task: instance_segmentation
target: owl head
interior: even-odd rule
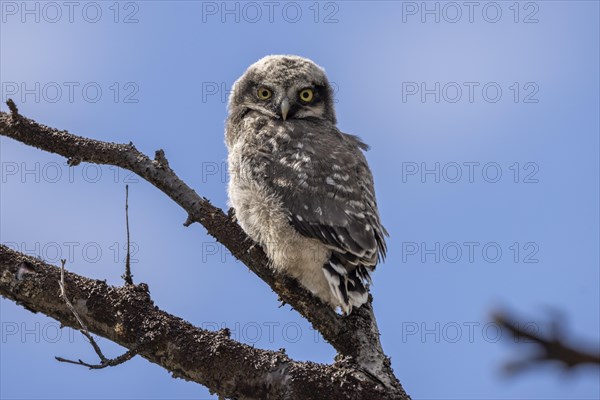
[[[323,69],[309,59],[291,55],[272,55],[263,58],[251,65],[241,77],[235,82],[229,100],[229,113],[241,113],[252,109],[271,118],[287,121],[310,118],[329,121],[335,125],[336,119],[333,104],[333,92]]]

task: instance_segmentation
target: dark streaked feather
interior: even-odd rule
[[[378,260],[385,257],[386,249],[384,236],[388,234],[380,223],[374,192],[373,179],[361,149],[369,148],[355,136],[342,133],[331,124],[314,120],[295,120],[292,129],[280,129],[291,126],[282,124],[277,128],[265,126],[264,154],[272,153],[270,146],[278,146],[277,159],[267,160],[265,183],[281,200],[284,208],[288,211],[291,223],[302,235],[320,240],[338,254],[344,260],[343,264],[352,269],[360,264],[373,269]]]

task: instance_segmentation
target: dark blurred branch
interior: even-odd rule
[[[392,398],[408,398],[392,371],[390,360],[383,351],[379,337],[379,332],[373,310],[371,300],[347,317],[342,317],[303,288],[292,278],[276,273],[268,267],[268,261],[262,249],[249,239],[232,217],[213,205],[205,198],[201,197],[175,174],[170,167],[162,150],[157,151],[153,160],[136,149],[133,144],[117,144],[89,139],[42,125],[20,115],[15,104],[10,99],[7,104],[12,113],[0,112],[0,134],[37,148],[66,157],[71,167],[83,162],[117,166],[132,171],[159,189],[179,205],[188,215],[185,225],[197,222],[203,225],[209,234],[230,250],[231,254],[242,262],[277,293],[282,300],[289,304],[308,320],[337,351],[348,364],[366,372],[365,376],[373,376],[386,386]]]
[[[576,349],[574,345],[570,343],[566,343],[564,336],[560,329],[561,321],[556,320],[552,321],[552,328],[548,334],[542,334],[526,328],[531,325],[517,323],[518,319],[511,317],[504,313],[494,313],[493,317],[496,323],[510,331],[515,338],[515,342],[520,343],[524,342],[536,345],[538,351],[527,358],[509,363],[507,366],[507,372],[514,373],[552,361],[556,361],[562,363],[564,367],[571,368],[585,364],[591,364],[600,365],[600,354]]]

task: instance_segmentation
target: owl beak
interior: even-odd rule
[[[285,121],[287,117],[290,107],[289,100],[286,98],[285,97],[281,103],[281,115],[283,120]]]

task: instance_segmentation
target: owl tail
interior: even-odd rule
[[[344,315],[349,315],[354,307],[358,308],[368,300],[368,284],[371,280],[368,270],[362,265],[348,267],[333,253],[328,262],[323,265],[323,271],[333,294]]]

